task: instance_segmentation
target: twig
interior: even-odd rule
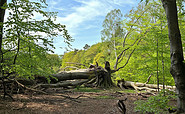
[[[117,102],[117,106],[119,110],[122,114],[126,114],[126,107],[123,101],[126,101],[128,99],[126,98],[123,100],[118,100]]]
[[[31,88],[28,87],[22,84],[15,79],[15,82],[22,87],[28,90],[29,90],[41,93],[45,94],[49,94],[43,91]]]
[[[118,68],[116,71],[119,71],[120,69],[125,67],[128,63],[131,57],[131,56],[134,52],[136,48],[134,49],[133,49],[128,58],[126,62],[123,66]]]
[[[65,98],[69,99],[78,103],[80,103],[82,102],[75,100],[78,99],[84,95],[79,95],[79,96],[75,98],[71,97],[67,94],[67,96],[63,95],[58,95],[56,96],[61,96]]]

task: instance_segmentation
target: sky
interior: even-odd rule
[[[101,35],[102,25],[104,20],[107,13],[114,9],[120,9],[123,15],[124,15],[130,11],[133,7],[137,6],[137,5],[139,1],[137,0],[46,0],[48,4],[48,10],[50,11],[54,11],[58,12],[58,14],[56,22],[59,23],[66,25],[66,27],[69,33],[75,41],[70,44],[72,44],[72,48],[81,49],[87,44],[91,46],[92,45],[101,42]],[[53,51],[57,54],[63,54],[65,50],[64,47],[67,46],[63,43],[63,39],[62,37],[58,37],[54,39],[54,46],[57,48]],[[61,47],[63,48],[61,50],[60,46]]]
[[[102,25],[104,20],[107,13],[114,9],[120,9],[123,15],[127,14],[133,7],[137,6],[137,5],[140,0],[46,0],[47,5],[48,3],[47,11],[58,12],[57,18],[55,23],[59,23],[63,25],[66,25],[68,32],[72,37],[75,41],[71,43],[73,49],[84,49],[82,48],[86,45],[85,44],[91,45],[90,46],[99,42],[101,42],[101,35]],[[60,55],[64,53],[66,45],[64,42],[64,40],[61,36],[59,37],[54,38],[54,46],[57,48],[53,50],[55,53]],[[35,14],[34,18],[38,19],[42,19],[41,15]]]

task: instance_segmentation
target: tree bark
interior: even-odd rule
[[[182,45],[181,36],[178,23],[177,8],[176,0],[161,0],[164,8],[165,10],[166,15],[168,24],[168,28],[170,44],[171,63],[170,73],[171,73],[175,81],[177,96],[177,104],[178,110],[177,108],[177,113],[185,113],[185,65],[183,62],[184,58],[183,56],[183,52]]]
[[[6,0],[1,0],[0,3],[0,54],[2,54],[2,45],[3,31],[3,25],[1,25],[4,21],[5,11],[6,10],[1,7],[8,1]]]
[[[112,72],[110,68],[110,64],[107,60],[105,63],[105,68],[104,69],[101,67],[95,68],[100,70],[97,70],[100,72],[96,72],[96,81],[95,85],[98,87],[107,88],[114,86],[114,85],[111,78],[111,74]]]
[[[7,0],[1,0],[0,3],[0,63],[4,62],[3,61],[3,57],[2,46],[3,32],[3,25],[5,13],[5,9],[2,8],[5,3],[7,3]],[[0,64],[0,73],[3,73],[2,72],[2,67]],[[1,75],[2,75],[3,74],[1,74]]]
[[[89,79],[95,77],[95,71],[94,70],[86,69],[79,69],[81,70],[77,70],[67,71],[61,72],[58,74],[53,74],[52,76],[56,78],[60,81],[68,80],[81,79]]]
[[[62,88],[60,87],[69,88],[76,88],[74,87],[79,86],[89,81],[88,79],[84,79],[86,80],[76,81],[64,81],[54,84],[38,84],[37,87],[46,88]]]

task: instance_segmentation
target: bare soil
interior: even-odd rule
[[[1,95],[0,102],[0,114],[121,114],[118,109],[117,106],[117,101],[123,99],[127,98],[128,99],[124,102],[126,106],[126,113],[129,114],[139,114],[139,112],[134,112],[134,105],[135,107],[134,101],[141,99],[147,99],[135,93],[122,93],[113,91],[89,92],[78,92],[66,90],[56,90],[52,89],[50,90],[49,91],[50,95],[38,94],[31,93],[23,94],[17,94],[13,95],[14,101],[8,98],[4,99],[3,99]]]

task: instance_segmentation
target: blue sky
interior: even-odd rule
[[[66,25],[67,29],[69,33],[75,41],[70,44],[72,44],[72,48],[81,49],[87,44],[91,46],[92,45],[96,43],[101,42],[101,36],[102,24],[104,20],[107,13],[114,9],[120,9],[123,15],[124,15],[130,11],[133,7],[137,6],[138,2],[140,2],[140,0],[46,0],[48,6],[47,10],[50,11],[54,12],[58,12],[58,17],[57,15],[56,23],[60,23]],[[54,38],[54,47],[55,45],[56,49],[54,49],[54,52],[59,55],[64,53],[66,45],[64,42],[64,39],[60,36],[61,37]],[[42,19],[43,18],[40,14],[36,14],[35,13],[34,18],[38,19]],[[7,16],[8,12],[7,11],[5,16]],[[60,46],[61,47],[63,48],[61,50]],[[10,2],[10,0],[7,1]],[[6,17],[5,20],[6,22]]]
[[[86,45],[84,44],[92,45],[101,41],[101,36],[100,32],[102,29],[102,24],[104,20],[107,13],[114,9],[119,9],[121,10],[123,15],[124,15],[129,12],[132,8],[136,6],[139,1],[137,0],[46,0],[48,4],[48,9],[51,11],[56,11],[58,12],[58,16],[56,22],[63,24],[65,24],[69,33],[75,40],[72,44],[72,48],[81,49]],[[57,54],[61,54],[65,51],[64,47],[67,46],[63,43],[63,39],[61,37],[55,38],[54,43],[56,49],[53,51]],[[59,48],[63,46],[63,49]]]

